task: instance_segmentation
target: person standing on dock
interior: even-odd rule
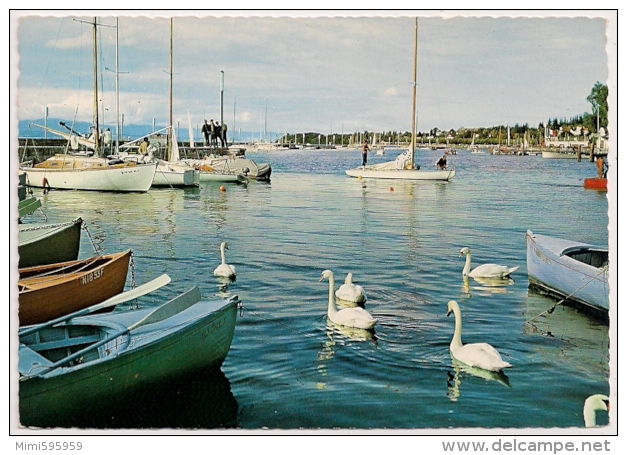
[[[210,130],[209,123],[208,125],[206,118],[202,127],[202,132],[204,140],[204,146],[205,146],[209,145],[210,135]]]
[[[224,146],[224,144],[222,136],[222,128],[219,122],[217,120],[215,123],[215,132],[217,139],[218,141],[219,139],[222,149]],[[217,140],[216,142],[216,147],[217,145]]]
[[[366,166],[368,155],[369,147],[367,142],[365,140],[362,147],[362,166]]]
[[[211,145],[213,148],[213,146],[217,147],[217,127],[212,118],[209,125],[210,126],[211,138]]]
[[[227,125],[224,123],[223,122],[221,129],[222,146],[224,147],[227,146],[228,148],[227,135]]]

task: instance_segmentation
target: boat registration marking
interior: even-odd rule
[[[139,171],[138,169],[134,169],[132,170],[123,170],[122,169],[121,174],[128,174],[140,172]]]
[[[81,278],[81,284],[84,285],[89,283],[97,279],[101,278],[104,274],[104,269],[98,269],[82,277]]]
[[[219,330],[224,326],[225,326],[227,322],[225,316],[222,316],[219,320],[215,321],[208,327],[204,329],[201,333],[201,339],[203,339],[209,336],[210,336]]]

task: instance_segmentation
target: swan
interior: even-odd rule
[[[225,250],[229,249],[227,242],[222,242],[220,247],[221,253],[221,258],[222,262],[214,271],[214,276],[218,277],[222,277],[232,279],[236,277],[235,267],[226,263]]]
[[[338,311],[335,305],[334,294],[334,287],[335,285],[333,272],[330,270],[326,270],[322,272],[319,282],[323,281],[325,279],[329,279],[329,291],[328,314],[329,319],[334,323],[343,326],[369,330],[372,329],[378,320],[373,318],[367,311],[360,307],[345,308]]]
[[[592,427],[596,426],[596,411],[609,411],[610,405],[608,396],[601,394],[590,395],[584,402],[583,414],[585,425],[585,427]]]
[[[510,363],[503,361],[497,350],[487,343],[476,343],[463,345],[461,339],[462,322],[461,318],[461,314],[458,303],[452,300],[448,302],[447,311],[447,316],[454,312],[455,320],[455,328],[453,337],[450,346],[450,350],[451,354],[454,358],[470,367],[475,367],[494,372],[498,372],[505,368],[513,366]]]
[[[471,257],[470,250],[467,246],[461,249],[459,256],[466,255],[466,259],[462,274],[463,276],[491,278],[505,278],[518,269],[518,266],[511,268],[504,266],[493,264],[484,264],[478,266],[471,271],[470,269],[471,263]]]
[[[366,301],[366,295],[363,288],[359,285],[353,284],[352,279],[352,273],[348,273],[343,284],[339,288],[335,293],[335,295],[338,299],[349,302],[358,303],[362,303]]]

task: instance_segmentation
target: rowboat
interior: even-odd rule
[[[20,420],[23,425],[41,425],[54,419],[57,415],[116,399],[120,395],[135,391],[141,392],[163,383],[192,375],[209,367],[220,367],[229,352],[234,333],[238,301],[237,295],[228,299],[202,300],[197,286],[160,306],[75,317],[58,324],[26,327],[20,330],[19,343],[19,402]]]
[[[80,217],[69,222],[53,224],[32,223],[32,224],[19,224],[18,239],[19,268],[25,268],[76,260],[79,254],[81,231],[83,221]]]
[[[88,259],[64,262],[40,266],[23,268],[19,269],[20,276],[18,281],[19,293],[19,312],[20,326],[42,323],[96,304],[122,292],[125,284],[131,255],[131,249],[120,253],[94,256]]]
[[[530,286],[537,288],[543,293],[560,299],[606,319],[609,308],[609,252],[607,247],[601,247],[579,242],[535,234],[528,230],[526,234],[527,258],[527,270]]]
[[[603,191],[607,191],[607,179],[605,178],[601,178],[595,177],[597,178],[588,178],[584,179],[584,187],[585,189],[589,189]]]

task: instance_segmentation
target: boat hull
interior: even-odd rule
[[[206,171],[200,170],[200,182],[214,182],[237,183],[246,183],[247,181],[246,177],[241,174],[231,173],[223,173],[212,171]]]
[[[542,153],[542,157],[546,159],[577,159],[577,157],[576,153],[572,152],[563,152],[543,151]]]
[[[76,159],[76,167],[70,169],[43,167],[22,167],[21,171],[26,172],[26,184],[31,187],[53,189],[99,191],[124,192],[146,192],[151,187],[155,174],[156,164],[131,164],[127,163],[102,167],[80,167],[80,161]],[[55,161],[62,162],[62,158]],[[72,160],[67,161],[72,165]]]
[[[449,181],[453,179],[455,175],[455,170],[432,171],[387,169],[383,170],[360,167],[360,168],[349,169],[345,171],[347,175],[351,177],[396,180],[420,180],[443,181]]]
[[[584,188],[586,189],[590,189],[603,191],[607,191],[607,179],[605,178],[600,178],[596,177],[598,178],[588,178],[584,179]]]
[[[43,266],[24,268],[19,270],[20,276],[18,283],[19,289],[19,316],[20,326],[42,323],[80,310],[101,302],[123,291],[127,276],[131,254],[131,249],[124,252],[102,256],[97,256],[86,260],[65,262]]]
[[[174,187],[198,187],[200,182],[200,171],[193,169],[176,169],[169,166],[158,166],[154,176],[152,187],[165,187],[169,188]]]
[[[564,299],[568,302],[606,319],[609,308],[609,295],[608,272],[607,264],[598,264],[598,267],[581,262],[567,255],[576,250],[587,251],[599,251],[607,253],[607,250],[600,249],[591,245],[540,235],[527,231],[526,237],[527,257],[527,271],[530,284],[555,298]]]
[[[72,412],[82,409],[111,403],[120,395],[128,396],[134,390],[141,390],[164,381],[174,381],[210,367],[220,367],[229,352],[235,329],[237,304],[235,300],[200,301],[188,309],[165,320],[133,330],[122,339],[123,347],[113,355],[106,355],[95,360],[55,369],[20,381],[19,396],[20,423],[27,426],[46,426],[60,414]],[[72,325],[102,324],[114,331],[118,328],[129,327],[155,308],[146,308],[138,310],[74,318]]]
[[[21,224],[19,228],[18,239],[19,268],[24,268],[76,260],[79,254],[81,231],[83,221],[80,217],[70,222],[61,224]]]

